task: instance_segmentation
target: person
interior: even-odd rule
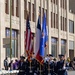
[[[68,57],[66,61],[66,64],[67,70],[70,70],[70,65],[69,67],[70,62],[70,58]]]
[[[54,71],[55,75],[57,75],[57,59],[55,58],[53,59],[54,65]]]
[[[18,75],[25,75],[25,60],[24,62],[25,57],[24,56],[20,56],[20,60],[18,64],[18,68],[19,72]]]
[[[18,69],[18,62],[19,62],[16,58],[15,61],[13,65],[14,66],[13,69],[16,70]]]
[[[46,61],[44,61],[43,66],[43,75],[48,75],[48,60]]]
[[[34,74],[32,75],[37,74],[37,60],[36,60],[33,52],[31,59],[31,66],[32,74]]]
[[[50,73],[51,75],[55,75],[54,68],[54,64],[55,64],[53,60],[53,55],[51,54],[49,55],[50,59],[49,63],[50,69]]]
[[[8,61],[8,57],[6,57],[4,61],[4,64],[5,70],[8,70],[9,65]]]
[[[10,70],[13,70],[14,68],[13,60],[11,60],[9,64]]]
[[[60,60],[57,62],[57,74],[60,75],[67,75],[66,66],[65,62],[65,58],[63,57],[66,57],[62,54],[60,54],[59,57]]]

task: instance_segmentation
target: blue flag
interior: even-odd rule
[[[46,22],[46,16],[44,12],[44,14],[42,26],[42,32],[41,36],[40,49],[40,54],[43,58],[45,54],[45,49],[46,43],[48,39],[47,33]]]

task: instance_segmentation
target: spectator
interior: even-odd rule
[[[9,65],[8,61],[8,57],[6,57],[4,61],[4,64],[5,70],[8,70]]]
[[[9,64],[10,70],[13,70],[14,68],[13,60],[11,60]]]
[[[14,68],[12,69],[17,70],[18,68],[18,60],[16,59],[13,65]]]
[[[72,69],[73,69],[73,61],[70,61],[69,67]]]

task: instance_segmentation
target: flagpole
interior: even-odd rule
[[[40,66],[40,75],[42,75],[41,72],[41,63]]]
[[[32,73],[31,68],[32,68],[31,65],[31,59],[30,62],[30,73]]]
[[[10,60],[11,62],[12,54],[12,29],[11,18],[12,11],[11,8],[12,4],[12,0],[10,0]]]

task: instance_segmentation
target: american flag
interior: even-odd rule
[[[25,49],[27,53],[27,56],[30,57],[33,52],[33,42],[34,44],[33,39],[34,37],[32,32],[31,31],[29,19],[29,14],[27,17],[26,28],[25,41]]]

